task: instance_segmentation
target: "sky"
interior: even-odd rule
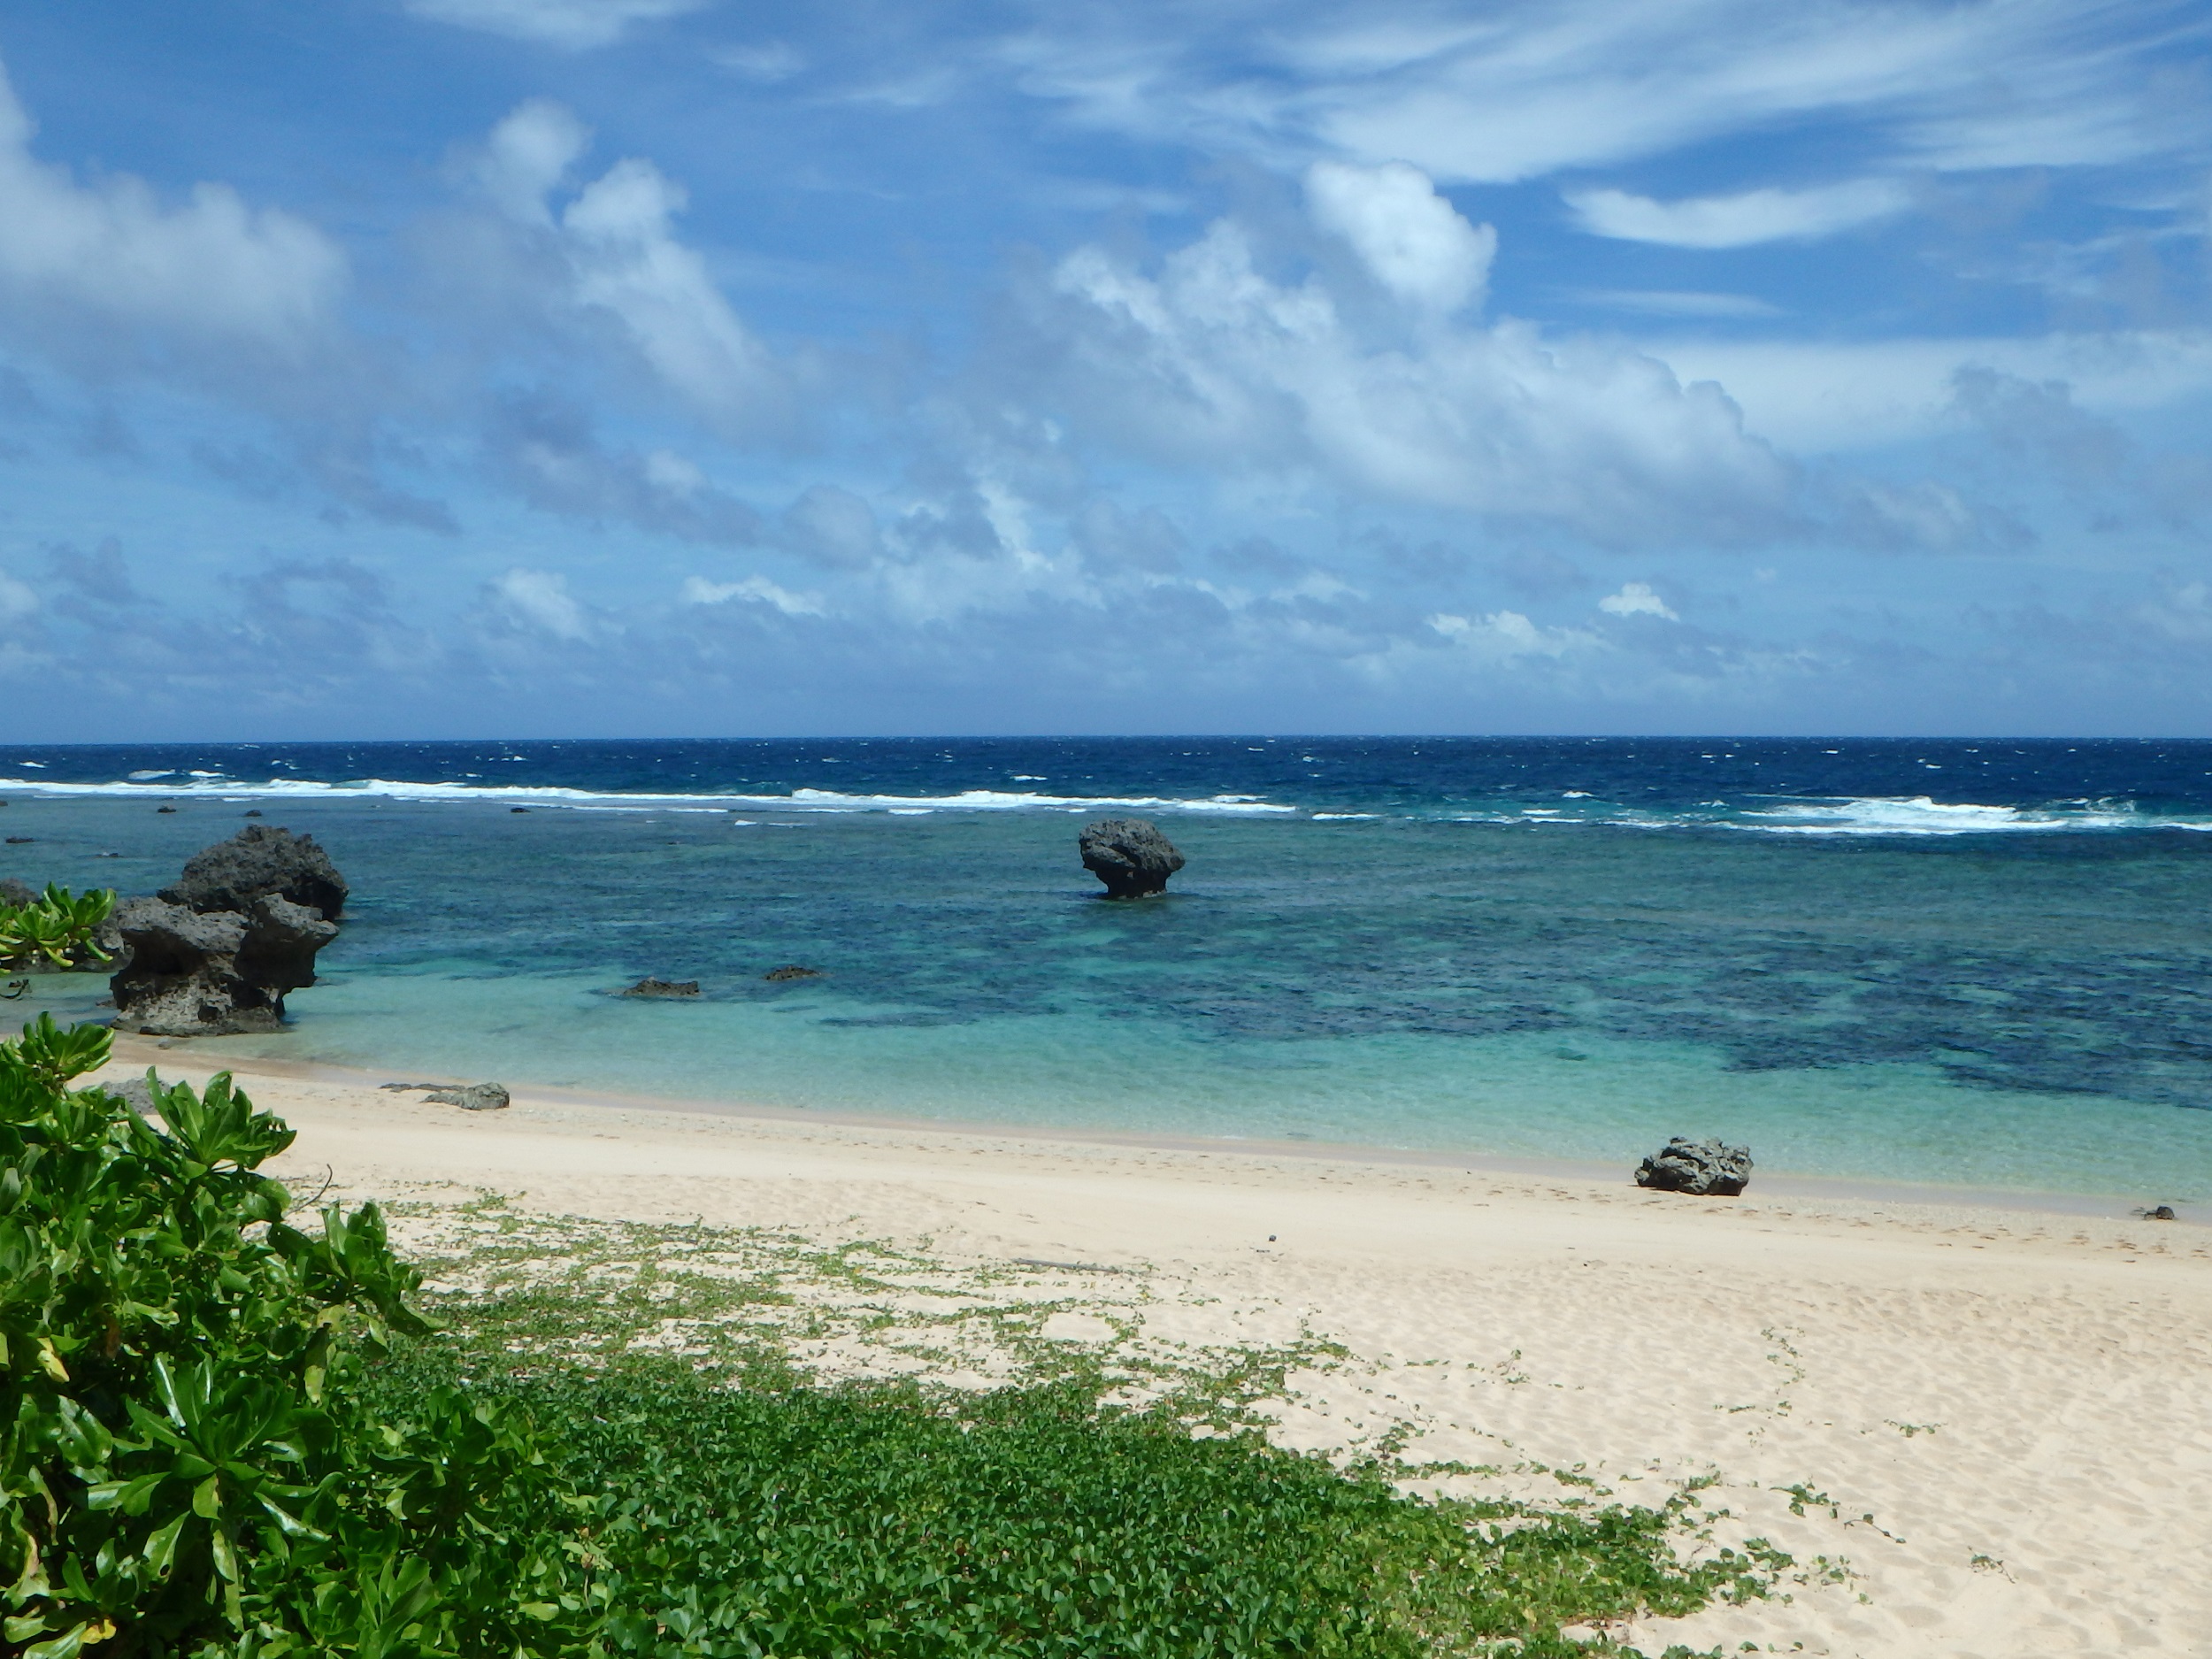
[[[1168,4],[703,0],[9,0],[0,16],[0,734],[16,741],[1271,732],[2212,735],[2212,8],[2154,0],[1525,0]]]

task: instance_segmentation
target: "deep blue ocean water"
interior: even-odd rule
[[[0,874],[150,892],[253,808],[325,843],[355,889],[346,928],[284,1035],[198,1046],[380,1068],[899,1116],[1627,1162],[1674,1132],[1749,1141],[1763,1170],[2202,1202],[2212,1194],[2212,743],[1664,740],[1189,739],[737,741],[1,748]],[[1109,904],[1075,858],[1076,830],[1100,814],[1152,816],[1189,858],[1165,900]],[[91,1011],[98,984],[49,979],[4,1010]],[[608,995],[646,973],[703,982],[696,1002],[649,1003]],[[778,985],[760,976],[784,963],[820,968],[822,978]]]

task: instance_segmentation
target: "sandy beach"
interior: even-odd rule
[[[1049,1279],[1066,1300],[1051,1334],[1082,1342],[1133,1320],[1162,1341],[1222,1345],[1323,1338],[1348,1356],[1295,1374],[1278,1410],[1280,1442],[1340,1455],[1398,1443],[1409,1460],[1479,1467],[1436,1485],[1610,1496],[1650,1504],[1700,1477],[1716,1537],[1766,1536],[1800,1563],[1786,1597],[1614,1632],[1639,1644],[1859,1656],[2212,1654],[2212,1233],[2201,1226],[2021,1208],[1764,1193],[1713,1201],[1641,1193],[1630,1183],[1425,1163],[1083,1141],[579,1102],[520,1091],[504,1112],[470,1113],[376,1088],[379,1078],[237,1066],[242,1083],[300,1133],[273,1172],[343,1195],[455,1208],[492,1192],[533,1214],[781,1230],[824,1242],[876,1238],[972,1267],[1012,1266]],[[109,1073],[202,1080],[214,1066],[189,1047],[124,1039]]]

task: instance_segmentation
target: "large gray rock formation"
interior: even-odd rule
[[[1101,819],[1084,826],[1078,843],[1083,864],[1106,885],[1108,898],[1121,899],[1148,896],[1164,892],[1169,877],[1185,865],[1184,857],[1151,821],[1143,819]]]
[[[230,840],[203,849],[188,862],[178,882],[160,891],[160,898],[204,914],[221,911],[248,912],[256,899],[273,895],[316,911],[326,922],[339,921],[349,888],[324,850],[309,836],[296,836],[286,828],[252,823]]]
[[[1675,1136],[1661,1152],[1645,1157],[1634,1176],[1639,1187],[1698,1195],[1737,1195],[1746,1188],[1754,1166],[1747,1147],[1728,1145],[1717,1140],[1696,1141]]]
[[[117,1009],[116,1029],[166,1036],[193,1036],[277,1031],[284,1025],[286,994],[314,984],[317,953],[339,933],[335,921],[347,893],[347,886],[313,839],[257,825],[190,859],[180,879],[156,898],[130,898],[119,903],[111,923],[116,940],[116,971],[110,983]]]

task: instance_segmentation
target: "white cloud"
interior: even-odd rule
[[[687,193],[647,160],[620,159],[555,214],[550,200],[588,142],[588,132],[569,111],[548,100],[531,100],[513,110],[494,130],[477,165],[477,176],[494,203],[518,223],[550,234],[568,279],[564,301],[568,307],[611,319],[656,375],[699,410],[726,423],[755,420],[773,384],[774,369],[766,353],[716,287],[701,254],[677,237],[672,222],[687,204]]]
[[[1893,215],[1908,205],[1908,193],[1894,180],[1870,179],[1802,190],[1764,188],[1728,196],[1686,199],[1668,203],[1608,188],[1571,192],[1566,198],[1583,228],[1603,237],[1711,250],[1741,247],[1777,241],[1816,239]]]
[[[1541,627],[1521,612],[1503,610],[1476,618],[1444,612],[1429,618],[1429,626],[1440,635],[1478,657],[1494,662],[1525,657],[1559,657],[1600,643],[1596,636],[1586,630]]]
[[[346,281],[346,261],[339,250],[311,225],[279,211],[250,208],[226,184],[198,183],[180,206],[165,207],[142,180],[119,174],[81,187],[65,168],[42,164],[29,152],[34,127],[0,68],[0,290],[19,308],[63,307],[131,326],[150,326],[211,339],[294,348],[323,326]]]
[[[569,109],[549,98],[526,100],[495,127],[473,169],[478,181],[502,211],[518,220],[550,228],[554,221],[547,200],[589,146],[591,132]]]
[[[1678,616],[1647,583],[1629,582],[1617,593],[1602,597],[1597,602],[1598,609],[1609,614],[1623,618],[1639,615],[1649,615],[1671,621],[1679,621]]]
[[[711,60],[744,78],[763,84],[773,84],[793,77],[807,68],[807,58],[786,42],[772,42],[748,47],[727,47],[713,50],[709,55]]]
[[[566,578],[562,574],[518,567],[510,569],[492,588],[494,600],[511,620],[565,641],[583,639],[589,631],[583,608],[567,591]]]
[[[1679,337],[1646,342],[1686,380],[1710,379],[1725,384],[1754,431],[1793,449],[1832,450],[1867,448],[1924,438],[1955,426],[1955,380],[1962,369],[1978,365],[2032,382],[2065,381],[2077,405],[2104,415],[2160,409],[2212,396],[2212,329],[2177,328],[2013,338],[1904,338],[1871,342],[1740,341]]]
[[[1360,495],[1440,507],[1555,518],[1605,540],[1691,527],[1708,541],[1750,533],[1781,512],[1793,481],[1788,465],[1743,432],[1737,410],[1715,385],[1686,387],[1657,359],[1598,342],[1553,340],[1510,320],[1488,328],[1437,325],[1411,347],[1397,338],[1365,339],[1317,277],[1287,287],[1260,273],[1246,231],[1224,219],[1148,274],[1095,247],[1080,250],[1059,265],[1040,325],[1051,332],[1067,419],[1169,463],[1255,475],[1320,472]]]
[[[426,19],[574,50],[606,46],[619,39],[635,23],[657,20],[698,11],[710,0],[405,0],[408,11]]]
[[[1471,225],[1419,170],[1399,162],[1371,168],[1323,162],[1308,170],[1307,197],[1316,223],[1349,243],[1378,281],[1400,298],[1443,314],[1480,300],[1498,242],[1493,227]]]
[[[757,574],[734,582],[715,582],[695,576],[687,578],[681,588],[681,599],[687,605],[717,606],[738,600],[767,604],[787,616],[822,616],[825,611],[819,595],[795,593]]]
[[[0,621],[13,621],[30,615],[38,609],[39,602],[36,594],[30,587],[0,572]]]

